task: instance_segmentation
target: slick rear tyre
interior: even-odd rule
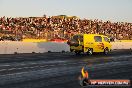
[[[73,49],[70,48],[70,52],[73,52]]]
[[[76,56],[77,55],[80,55],[81,52],[77,51],[75,51]]]

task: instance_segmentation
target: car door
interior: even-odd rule
[[[111,47],[110,40],[108,37],[103,37],[104,44],[104,48],[108,48],[110,51]]]
[[[94,51],[95,52],[103,52],[104,50],[104,44],[102,38],[102,36],[94,36],[94,42],[95,40],[94,45],[94,49],[93,47]]]

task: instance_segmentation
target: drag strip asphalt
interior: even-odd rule
[[[90,73],[90,78],[99,79],[103,78],[104,79],[128,79],[132,79],[132,68],[131,70],[132,64],[132,52],[128,50],[124,51],[122,50],[120,51],[115,51],[113,52],[109,55],[105,56],[101,54],[94,55],[90,56],[84,55],[77,56],[72,53],[55,53],[35,54],[27,54],[7,55],[0,55],[0,88],[81,88],[81,87],[78,82],[78,77],[81,73],[80,72],[81,68],[84,66],[87,71],[88,69],[89,75]]]

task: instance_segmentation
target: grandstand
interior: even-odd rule
[[[47,40],[61,38],[66,40],[70,38],[75,34],[81,33],[94,34],[103,34],[108,36],[114,40],[123,40],[127,41],[128,40],[132,40],[132,23],[120,22],[116,22],[112,23],[111,21],[104,21],[96,19],[94,20],[85,19],[81,19],[76,16],[69,16],[63,15],[48,17],[46,15],[42,17],[27,17],[25,18],[21,17],[17,18],[5,17],[0,17],[0,39],[1,41],[6,40],[7,37],[8,35],[8,39],[12,39],[12,38],[13,37],[15,41],[22,41],[23,39],[27,39],[23,41],[29,41],[28,39],[44,39]],[[39,40],[34,40],[37,41]]]

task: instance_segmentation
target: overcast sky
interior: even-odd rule
[[[38,16],[43,16],[43,14],[45,14],[49,16],[58,15],[79,16],[77,17],[84,18],[93,19],[97,19],[107,21],[105,20],[115,21],[132,22],[132,0],[0,0],[0,18],[1,16],[16,17],[21,17]]]

